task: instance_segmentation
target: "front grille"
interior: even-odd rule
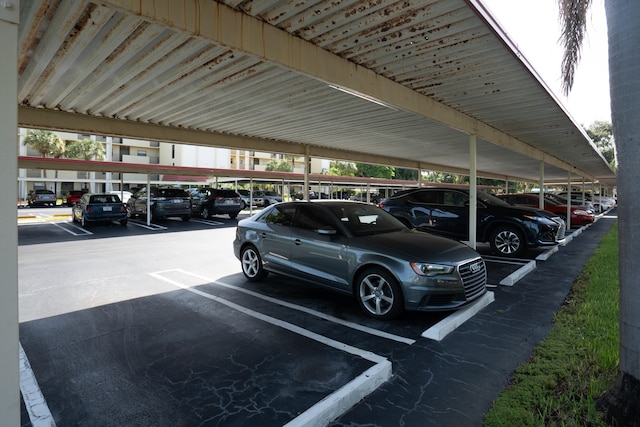
[[[554,220],[560,224],[560,226],[557,231],[556,233],[555,240],[556,242],[560,241],[565,238],[566,228],[566,224],[564,220],[562,218],[558,217],[554,217],[553,220]]]
[[[458,270],[463,282],[465,291],[466,298],[469,300],[474,298],[485,292],[486,288],[486,281],[487,275],[486,270],[486,266],[482,258],[477,258],[469,262],[459,266]]]

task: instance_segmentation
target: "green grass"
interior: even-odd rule
[[[616,379],[619,353],[618,300],[619,291],[618,270],[618,237],[616,224],[604,238],[576,281],[563,306],[555,316],[553,327],[545,340],[541,342],[528,362],[517,369],[510,385],[501,393],[486,416],[484,425],[488,427],[497,426],[604,426],[608,425],[596,408],[595,400],[604,392],[612,387]]]

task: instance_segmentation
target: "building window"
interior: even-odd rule
[[[172,149],[171,158],[174,159],[175,157],[175,144],[172,145]]]
[[[147,152],[144,150],[138,150],[137,152],[137,156],[145,156],[145,157],[147,156]]]

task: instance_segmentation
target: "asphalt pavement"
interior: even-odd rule
[[[142,426],[295,426],[481,426],[486,412],[510,379],[516,367],[527,360],[552,326],[553,316],[563,302],[581,269],[615,221],[615,209],[558,250],[511,286],[491,286],[496,299],[439,341],[421,337],[422,328],[442,321],[445,314],[409,314],[394,322],[378,322],[362,316],[352,300],[272,275],[263,283],[246,283],[235,259],[213,265],[210,260],[228,259],[228,240],[233,234],[232,222],[167,223],[163,233],[145,237],[146,229],[130,225],[126,231],[117,226],[94,230],[95,236],[74,235],[50,225],[56,239],[69,235],[67,244],[48,240],[38,228],[25,230],[19,255],[21,312],[20,339],[35,385],[51,413],[36,422],[55,422],[59,425]],[[65,270],[42,282],[41,275],[69,258],[85,255],[84,266]],[[32,425],[34,403],[27,393],[21,419],[24,426]],[[118,263],[98,254],[118,253]],[[84,276],[84,269],[94,269],[100,273]],[[50,242],[36,245],[35,238]],[[116,266],[128,273],[114,273]],[[123,232],[136,233],[125,238]]]

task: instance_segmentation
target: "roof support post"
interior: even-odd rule
[[[150,226],[151,222],[151,210],[150,206],[151,202],[151,198],[152,196],[150,190],[150,174],[147,174],[146,194],[147,196],[146,204],[147,222],[147,226]]]
[[[18,321],[18,282],[17,229],[16,222],[7,220],[0,225],[1,252],[0,263],[3,279],[0,289],[0,350],[0,412],[3,424],[13,426],[20,425],[20,402],[19,397],[20,383]],[[2,80],[0,87],[0,140],[8,142],[3,146],[3,154],[0,160],[0,191],[4,202],[0,204],[0,216],[5,219],[14,218],[16,214],[17,190],[16,178],[18,174],[17,166],[18,146],[18,115],[16,102],[18,79],[18,42],[19,0],[13,0],[9,2],[4,2],[0,12],[0,56],[3,60],[0,64],[0,76]]]
[[[545,205],[544,200],[544,161],[540,160],[539,163],[540,172],[539,173],[539,208],[543,210]]]
[[[470,173],[469,178],[470,182],[469,217],[469,244],[471,248],[476,249],[477,229],[477,138],[475,134],[470,134],[469,141],[469,150],[470,160],[469,171]]]
[[[566,224],[566,228],[567,232],[570,230],[571,226],[571,183],[572,175],[571,171],[568,171],[568,186],[567,201]]]
[[[310,151],[310,146],[306,144],[305,148],[305,152],[304,156],[305,160],[304,177],[304,184],[303,197],[305,200],[309,200],[309,177],[311,164]]]

